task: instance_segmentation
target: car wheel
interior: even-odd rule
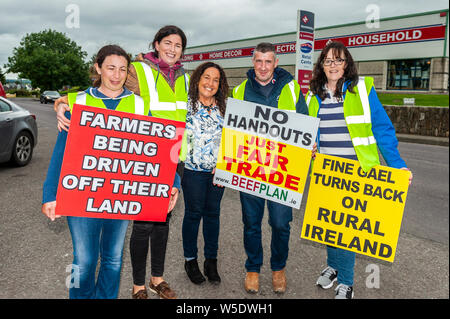
[[[31,160],[33,152],[33,142],[30,134],[26,131],[22,131],[16,138],[15,142],[14,142],[12,154],[11,161],[18,166],[24,166],[28,164]]]

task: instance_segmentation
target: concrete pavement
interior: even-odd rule
[[[33,160],[29,166],[19,169],[0,166],[0,196],[2,204],[0,210],[0,298],[9,299],[63,299],[68,298],[66,283],[69,273],[66,269],[72,263],[72,245],[69,231],[64,217],[53,223],[40,214],[41,190],[35,185],[42,185],[51,154],[47,145],[53,145],[56,136],[53,124],[49,127],[41,118],[39,143]],[[183,198],[181,194],[172,219],[166,259],[165,278],[181,299],[176,304],[220,300],[226,302],[258,302],[263,298],[265,302],[302,299],[333,299],[333,289],[325,290],[316,287],[315,282],[320,272],[326,265],[326,251],[325,246],[299,238],[304,213],[305,201],[299,210],[294,210],[291,232],[289,257],[286,269],[288,284],[286,294],[279,296],[272,292],[270,262],[270,230],[266,214],[263,221],[264,266],[261,270],[260,292],[255,295],[248,295],[243,288],[245,253],[243,248],[241,211],[238,192],[226,188],[221,211],[221,231],[219,241],[219,271],[223,281],[218,287],[206,283],[199,287],[191,283],[184,272],[182,250],[181,226],[184,209]],[[355,299],[449,299],[449,254],[448,243],[422,238],[416,234],[405,232],[403,228],[400,234],[394,264],[357,254],[355,270]],[[129,248],[131,224],[128,229],[124,252],[122,274],[119,299],[130,299],[132,282]],[[426,142],[430,144],[442,143],[441,139],[412,137],[398,134],[399,141],[414,138],[416,142]],[[203,243],[200,231],[199,250],[202,256]],[[198,260],[202,270],[203,256]],[[305,192],[303,200],[308,198]],[[152,300],[158,296],[151,295]]]

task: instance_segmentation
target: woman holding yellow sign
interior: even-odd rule
[[[363,170],[367,171],[371,168],[380,164],[378,153],[379,149],[388,166],[408,170],[397,149],[398,142],[395,135],[395,130],[376,94],[372,77],[359,77],[352,57],[347,48],[341,43],[329,41],[322,51],[314,68],[310,88],[306,98],[310,116],[318,117],[320,122],[317,140],[317,150],[321,153],[359,161]],[[326,289],[331,288],[334,282],[338,282],[335,299],[353,299],[353,284],[355,257],[355,252],[327,246],[327,266],[321,273],[317,281],[317,285]],[[411,173],[409,183],[413,179]]]

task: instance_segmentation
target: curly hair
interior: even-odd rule
[[[344,53],[346,64],[343,77],[338,80],[334,94],[335,97],[340,98],[342,97],[342,86],[345,81],[349,80],[348,91],[354,93],[354,88],[358,82],[358,74],[356,66],[352,57],[345,45],[340,42],[334,41],[328,43],[322,51],[314,67],[312,74],[312,78],[310,82],[310,88],[311,92],[319,96],[322,100],[326,98],[326,91],[324,87],[328,80],[323,68],[323,63],[327,56],[329,51],[332,50],[333,58],[340,57],[343,52]]]
[[[189,95],[190,104],[194,114],[198,111],[197,107],[197,103],[199,100],[199,94],[198,85],[202,76],[206,69],[213,67],[219,71],[220,77],[218,89],[214,96],[217,105],[219,109],[221,115],[224,116],[226,108],[226,101],[228,94],[229,87],[225,73],[223,69],[219,65],[212,62],[205,62],[197,67],[194,71],[190,78],[189,90],[188,97]]]

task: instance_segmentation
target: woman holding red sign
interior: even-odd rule
[[[67,216],[67,220],[72,238],[74,258],[71,277],[74,281],[70,283],[69,295],[70,299],[105,298],[112,299],[118,296],[123,249],[126,231],[129,221],[125,220]],[[70,111],[66,112],[66,117],[70,118],[71,112],[75,103],[125,112],[139,114],[144,114],[144,100],[124,87],[130,61],[128,54],[121,47],[114,45],[107,45],[100,49],[96,58],[95,69],[99,76],[94,85],[83,92],[69,94],[68,99]],[[48,170],[47,177],[43,187],[43,199],[42,212],[53,221],[60,216],[55,214],[56,202],[56,195],[67,136],[67,132],[63,130],[58,135]],[[100,256],[100,266],[97,281],[95,277],[99,254]],[[179,188],[179,176],[174,186]]]
[[[388,166],[408,170],[397,148],[398,142],[395,135],[395,130],[376,94],[372,77],[358,77],[357,69],[352,57],[348,50],[342,43],[329,41],[322,51],[314,68],[310,85],[310,90],[305,98],[309,111],[309,115],[320,118],[320,122],[317,140],[313,154],[313,158],[316,149],[323,154],[337,156],[359,161],[363,170],[367,171],[372,167],[380,164],[378,150],[379,149]],[[327,246],[327,266],[321,273],[317,281],[317,285],[325,289],[331,288],[334,282],[337,281],[335,299],[352,299],[354,295],[353,288],[355,253],[347,250]],[[411,173],[410,184],[412,179]]]
[[[184,32],[176,26],[169,25],[161,28],[156,34],[152,43],[153,51],[146,54],[140,54],[137,61],[131,63],[126,81],[125,87],[143,98],[145,102],[145,109],[144,114],[161,118],[186,122],[187,93],[189,86],[189,77],[185,72],[180,61],[183,52],[186,47],[187,41]],[[178,195],[178,187],[172,187],[171,202],[166,222],[134,221],[130,242],[130,252],[133,271],[133,286],[132,299],[148,299],[145,283],[147,255],[149,250],[149,240],[151,253],[151,278],[149,284],[150,290],[164,299],[175,299],[176,295],[163,278],[166,250],[169,232],[169,220]],[[55,111],[57,111],[58,129],[66,130],[71,122],[63,115],[66,108],[67,98],[63,97],[55,101]],[[178,174],[182,176],[185,154],[185,143],[181,149],[180,160],[177,167]]]

